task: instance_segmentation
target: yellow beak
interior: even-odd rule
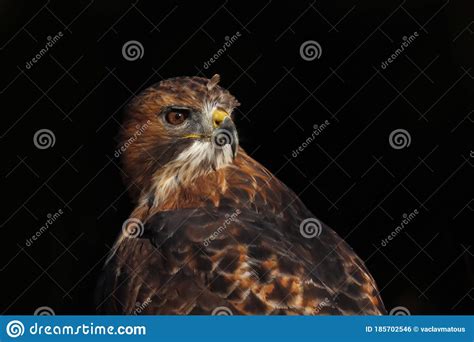
[[[199,134],[190,134],[183,136],[183,138],[194,139],[200,139],[204,137],[203,135]]]
[[[215,109],[212,114],[213,129],[214,128],[215,129],[219,127],[229,115],[226,111],[219,109]],[[193,139],[197,139],[210,138],[210,136],[201,134],[189,134],[182,137],[184,138]]]
[[[222,110],[218,109],[215,109],[212,116],[213,123],[213,127],[215,128],[219,127],[226,117],[230,116],[229,115],[228,113]]]

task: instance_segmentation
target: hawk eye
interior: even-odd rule
[[[188,118],[189,114],[189,110],[187,109],[175,108],[171,108],[165,115],[165,119],[169,124],[174,125],[179,125],[181,124]]]

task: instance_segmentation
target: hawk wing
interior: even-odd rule
[[[283,213],[277,214],[272,210],[249,208],[236,208],[223,202],[217,207],[211,205],[195,209],[183,209],[158,213],[149,218],[145,224],[144,234],[139,238],[125,238],[119,246],[106,267],[102,276],[98,301],[100,311],[110,314],[281,314],[318,314],[323,315],[384,314],[385,310],[374,281],[360,259],[344,241],[332,230],[322,223],[319,236],[306,238],[301,234],[300,225],[303,220],[314,216],[299,202],[291,204]]]

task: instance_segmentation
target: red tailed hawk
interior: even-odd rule
[[[361,260],[335,232],[315,217],[291,190],[238,146],[238,135],[233,120],[233,109],[240,104],[229,92],[218,85],[219,75],[210,78],[180,77],[162,81],[144,91],[128,107],[123,130],[123,143],[120,150],[136,207],[125,224],[106,263],[98,285],[97,300],[99,313],[107,314],[227,314],[326,315],[385,314],[385,310],[374,281]]]

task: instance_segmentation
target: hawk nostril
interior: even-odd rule
[[[226,118],[228,116],[227,112],[224,111],[219,109],[217,109],[213,112],[212,116],[212,120],[214,128],[216,128],[220,126]]]
[[[214,119],[213,124],[214,122],[214,127],[219,127],[223,121],[222,119]]]

